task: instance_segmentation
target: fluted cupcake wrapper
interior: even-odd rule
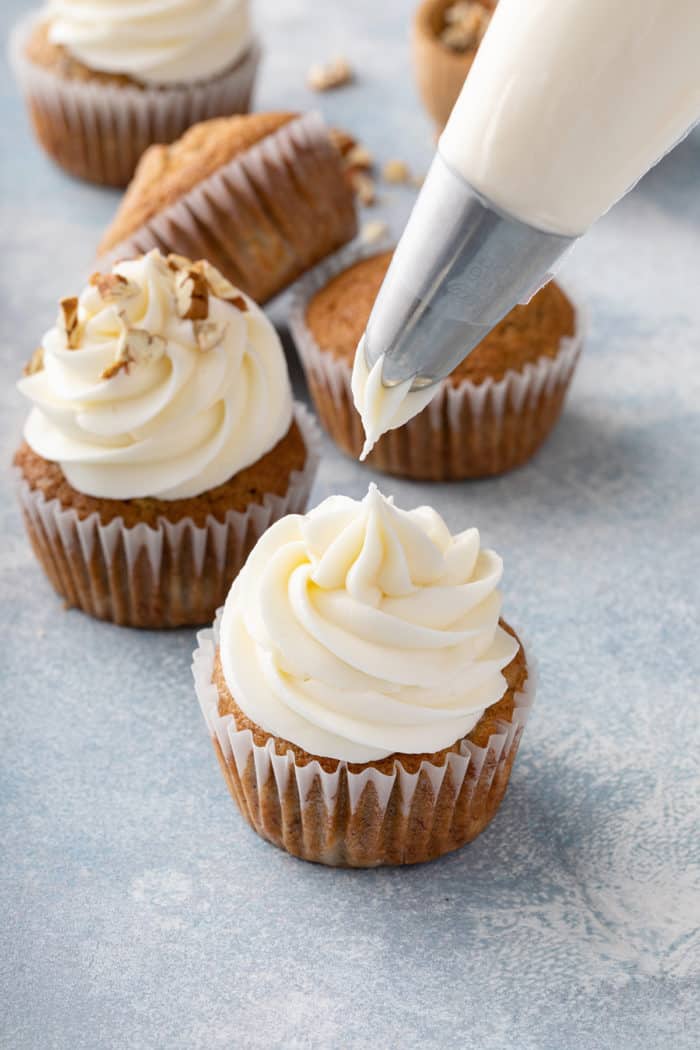
[[[25,54],[26,43],[36,21],[34,16],[19,22],[10,38],[10,59],[27,104],[37,136],[42,146],[57,163],[74,175],[99,184],[125,186],[130,179],[143,152],[153,143],[171,143],[193,124],[210,118],[248,112],[261,52],[256,40],[232,68],[207,81],[181,85],[145,86],[119,85],[98,80],[84,81],[67,79],[35,64]]]
[[[263,746],[256,744],[250,729],[238,730],[232,715],[218,715],[218,691],[212,680],[221,613],[220,609],[213,628],[199,632],[192,666],[196,693],[228,788],[243,817],[260,836],[297,857],[331,866],[367,867],[427,862],[474,839],[492,819],[503,797],[535,693],[536,671],[528,654],[528,675],[524,690],[516,695],[512,720],[500,722],[499,731],[491,735],[483,748],[464,738],[457,753],[449,753],[441,766],[424,760],[416,773],[410,773],[397,761],[390,775],[371,767],[355,773],[342,761],[334,772],[326,772],[317,760],[298,765],[292,752],[278,755],[271,737]]]
[[[582,346],[584,330],[583,315],[577,307],[575,334],[563,339],[554,359],[544,356],[519,371],[508,371],[501,380],[488,379],[478,384],[466,379],[455,386],[446,380],[428,406],[406,424],[383,435],[365,461],[368,466],[386,473],[421,480],[445,481],[484,477],[504,473],[525,463],[543,443],[558,420]],[[335,276],[364,257],[376,254],[382,248],[353,244],[318,266],[295,285],[290,308],[289,324],[321,424],[342,451],[358,459],[364,443],[364,431],[352,397],[351,364],[320,348],[306,322],[306,311],[311,298]]]
[[[156,528],[144,523],[126,527],[121,517],[104,524],[95,512],[82,520],[74,509],[62,507],[58,499],[48,500],[22,478],[19,487],[19,497],[27,531],[35,553],[54,587],[70,606],[75,606],[95,617],[126,626],[157,628],[200,625],[211,620],[255,543],[269,526],[287,514],[305,511],[320,457],[320,435],[316,423],[303,405],[295,404],[295,417],[308,452],[303,470],[292,472],[285,495],[265,494],[262,504],[252,504],[244,511],[230,510],[222,521],[208,515],[205,525],[199,526],[189,517],[174,523],[160,517]]]
[[[324,257],[354,237],[357,226],[353,194],[345,179],[341,158],[319,113],[310,113],[291,120],[236,157],[170,205],[153,216],[134,233],[99,258],[100,266],[156,248],[194,258],[205,258],[258,303],[264,303]]]

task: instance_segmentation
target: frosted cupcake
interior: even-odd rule
[[[226,781],[243,816],[261,836],[298,857],[331,865],[361,866],[412,863],[433,859],[474,839],[492,819],[504,795],[533,693],[532,674],[519,638],[500,617],[502,561],[494,552],[482,549],[475,528],[452,536],[443,520],[428,506],[404,513],[372,487],[362,503],[340,495],[329,498],[304,517],[292,514],[274,525],[257,544],[231,590],[213,631],[201,633],[193,667],[198,696]]]
[[[18,389],[34,403],[15,462],[20,476],[20,499],[28,534],[35,552],[54,588],[67,602],[99,618],[139,627],[170,627],[209,621],[255,542],[272,521],[305,507],[318,460],[315,428],[302,407],[293,405],[284,355],[276,332],[259,308],[207,263],[153,253],[116,265],[110,274],[95,274],[79,298],[62,299],[57,324],[46,333]]]
[[[372,448],[366,460],[373,468],[412,479],[442,481],[498,475],[526,463],[544,442],[559,418],[581,348],[582,334],[579,313],[559,285],[552,281],[525,306],[518,306],[508,314],[437,388],[430,404],[407,422],[393,420]],[[305,371],[309,388],[323,426],[343,452],[359,458],[365,444],[365,434],[353,393],[353,358],[391,258],[390,250],[361,257],[351,248],[315,270],[296,289],[289,322]],[[368,380],[356,370],[356,387],[366,389]]]
[[[247,0],[134,0],[49,0],[42,10],[16,27],[11,43],[11,56],[38,140],[49,155],[69,173],[98,183],[119,186],[127,184],[143,151],[154,142],[171,142],[196,120],[248,111],[259,58],[259,49],[252,32]]]

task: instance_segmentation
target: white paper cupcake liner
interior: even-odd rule
[[[237,156],[170,205],[155,214],[134,233],[100,255],[97,263],[102,267],[120,259],[158,249],[195,258],[205,258],[258,303],[264,303],[323,258],[355,236],[357,224],[353,194],[345,178],[342,160],[319,113],[310,113],[291,120]]]
[[[63,596],[68,606],[77,606],[90,615],[122,625],[153,628],[201,625],[210,621],[255,543],[270,525],[286,514],[305,511],[320,458],[320,433],[313,418],[303,405],[296,403],[294,414],[308,452],[303,469],[292,472],[285,495],[265,494],[262,504],[252,504],[244,511],[229,510],[222,521],[208,515],[204,525],[198,525],[189,517],[174,523],[160,517],[156,528],[144,523],[126,527],[121,516],[103,524],[96,511],[82,520],[74,509],[62,507],[58,499],[47,501],[41,492],[20,479],[19,498],[30,540],[39,560],[57,592]]]
[[[175,86],[137,86],[91,81],[69,80],[32,62],[25,54],[27,41],[37,21],[35,15],[20,21],[10,37],[10,61],[25,98],[39,142],[52,158],[73,175],[101,184],[123,186],[128,183],[143,152],[152,144],[172,142],[194,123],[214,117],[248,112],[261,51],[256,40],[231,69],[207,81]]]
[[[420,863],[455,849],[476,837],[490,821],[503,797],[535,693],[537,672],[528,649],[521,643],[528,660],[525,688],[516,695],[512,720],[500,722],[484,748],[463,739],[458,752],[448,754],[442,766],[423,760],[415,773],[408,772],[398,760],[388,775],[370,766],[357,773],[341,761],[333,772],[325,771],[317,760],[299,766],[292,751],[279,755],[271,738],[259,746],[249,729],[237,730],[233,715],[219,716],[219,693],[212,679],[222,610],[218,611],[213,628],[198,632],[192,667],[196,694],[229,790],[247,822],[265,839],[301,858],[333,866],[369,867],[384,864]]]
[[[542,357],[535,363],[527,363],[522,371],[508,371],[501,380],[488,379],[478,384],[467,379],[455,386],[445,380],[431,403],[407,424],[383,435],[365,462],[374,469],[419,480],[447,481],[481,477],[503,473],[525,463],[542,444],[558,419],[583,343],[585,327],[582,311],[575,304],[576,324],[574,336],[563,338],[555,358]],[[334,277],[358,261],[390,247],[358,245],[354,243],[323,262],[294,286],[288,322],[303,366],[312,398],[324,428],[344,452],[358,459],[364,442],[363,428],[352,398],[350,364],[321,349],[306,323],[306,309],[312,297]]]

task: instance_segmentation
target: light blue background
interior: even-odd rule
[[[57,297],[78,291],[118,195],[72,181],[39,154],[7,72],[2,71],[0,115],[1,343],[0,426],[5,493],[2,508],[2,791],[3,889],[0,916],[1,1044],[12,1050],[143,1050],[147,1048],[470,1047],[493,1050],[696,1047],[700,1040],[700,905],[698,657],[700,397],[700,137],[689,138],[581,243],[566,267],[566,279],[590,313],[590,334],[564,417],[549,444],[527,468],[500,480],[435,488],[380,479],[402,506],[431,501],[456,529],[475,523],[505,558],[506,615],[529,635],[540,662],[541,687],[505,803],[489,830],[472,846],[429,867],[356,873],[307,866],[264,844],[243,823],[226,794],[190,684],[191,632],[148,634],[114,628],[63,609],[32,558],[14,501],[8,465],[26,410],[12,384],[55,312]],[[355,132],[381,161],[398,156],[423,173],[432,152],[432,133],[416,99],[409,61],[407,2],[267,0],[257,6],[267,52],[258,98],[259,108],[319,106],[330,120]],[[326,446],[314,499],[336,490],[361,496],[372,474]],[[357,85],[318,98],[303,86],[308,65],[340,53],[347,55],[359,71]],[[400,230],[413,198],[408,188],[382,188],[378,215]],[[4,30],[28,4],[5,0],[0,16]]]

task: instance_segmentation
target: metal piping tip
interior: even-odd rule
[[[549,278],[555,264],[576,240],[538,230],[506,214],[473,190],[467,182],[453,172],[437,152],[372,310],[362,344],[367,371],[386,391],[405,386],[425,404],[430,398],[426,392],[455,368],[515,304],[527,301]],[[381,358],[380,373],[373,372]]]

